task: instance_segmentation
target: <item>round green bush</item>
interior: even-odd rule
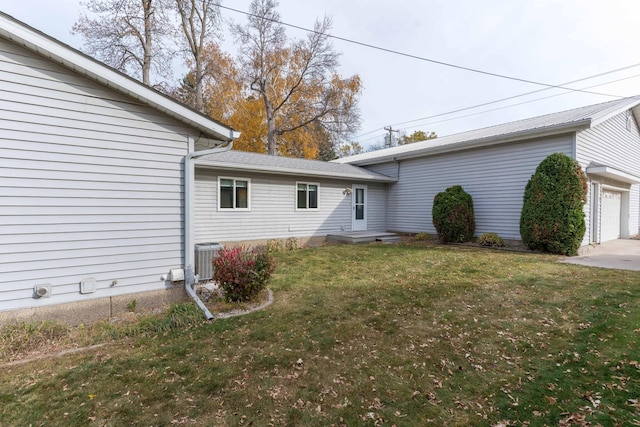
[[[530,249],[565,255],[575,255],[582,241],[586,229],[584,215],[583,205],[586,201],[587,187],[587,181],[583,171],[577,161],[561,153],[556,153],[549,156],[541,162],[525,187],[523,206],[520,221],[520,232],[523,243]]]
[[[440,241],[444,243],[461,242],[466,242],[472,240],[475,230],[475,220],[472,197],[460,186],[459,185],[448,188],[443,192],[438,193],[434,198],[432,213],[433,223],[436,229]]]

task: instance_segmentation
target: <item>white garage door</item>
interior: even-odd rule
[[[601,241],[603,242],[620,238],[621,218],[621,193],[612,191],[602,190],[601,207]]]

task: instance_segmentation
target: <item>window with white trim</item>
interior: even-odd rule
[[[297,182],[296,185],[296,209],[299,210],[314,209],[318,209],[319,203],[319,184],[315,183],[309,183]]]
[[[218,210],[250,210],[250,179],[241,178],[219,177],[218,182]]]

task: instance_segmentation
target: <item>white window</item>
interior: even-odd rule
[[[218,210],[250,210],[250,179],[241,178],[219,177],[218,180]]]
[[[319,203],[319,184],[315,183],[305,183],[297,182],[296,185],[296,209],[299,210],[314,209],[318,209]]]

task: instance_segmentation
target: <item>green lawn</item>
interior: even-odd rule
[[[393,245],[331,246],[276,254],[277,270],[270,284],[276,300],[269,308],[246,316],[204,323],[191,305],[177,306],[168,314],[133,325],[95,325],[68,333],[84,343],[105,342],[109,344],[90,351],[0,368],[0,425],[197,425],[412,426],[475,425],[498,426],[640,425],[640,272],[595,269],[556,263],[557,257],[421,243]],[[59,332],[52,340],[65,341]]]

